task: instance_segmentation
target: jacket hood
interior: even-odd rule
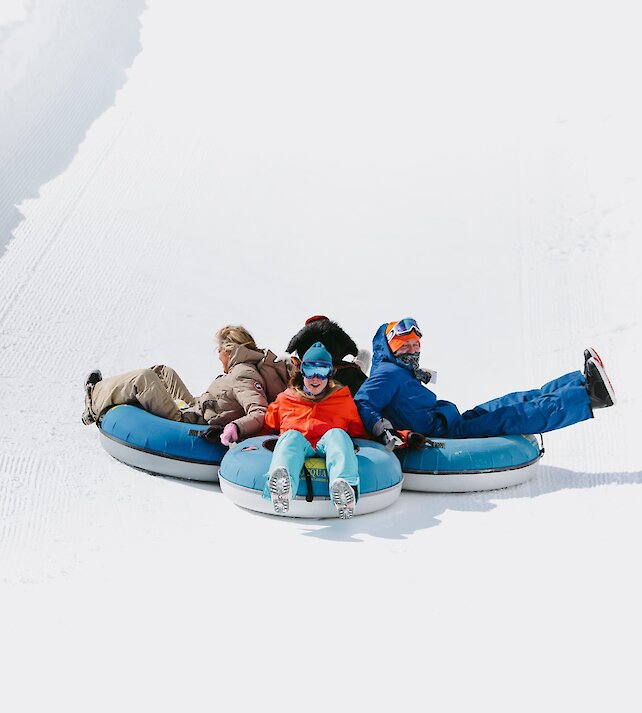
[[[256,364],[263,359],[265,355],[263,351],[251,349],[243,345],[239,345],[230,352],[230,356],[228,364],[228,370],[239,364],[245,363]]]
[[[268,403],[276,399],[277,395],[287,388],[289,377],[286,362],[282,360],[278,360],[275,354],[271,350],[267,349],[261,354],[262,358],[257,367],[260,374],[265,381]]]
[[[231,351],[228,367],[228,373],[233,367],[243,364],[249,364],[256,368],[265,383],[267,402],[273,401],[279,393],[287,388],[289,377],[286,362],[277,359],[276,355],[269,349],[261,350],[254,350],[242,345]]]
[[[309,323],[293,336],[285,350],[292,355],[295,351],[300,358],[315,342],[321,342],[330,353],[335,364],[339,362],[349,354],[357,357],[358,351],[356,343],[337,323],[329,319],[321,319]]]
[[[373,339],[372,346],[372,360],[371,373],[381,362],[389,362],[407,370],[412,371],[410,366],[400,361],[394,356],[389,347],[385,333],[388,323],[383,323],[378,329]]]

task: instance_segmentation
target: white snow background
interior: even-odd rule
[[[415,1],[257,2],[10,0],[0,7],[0,564],[0,705],[3,711],[115,711],[306,710],[639,711],[642,475],[640,453],[640,235],[642,166],[639,27],[633,2]],[[117,463],[101,449],[96,429],[81,426],[83,377],[95,365],[107,375],[156,363],[170,363],[199,394],[220,370],[211,338],[224,323],[244,323],[260,344],[280,353],[308,315],[328,313],[367,349],[379,323],[414,314],[424,329],[422,362],[439,371],[438,395],[464,408],[582,367],[585,345],[600,350],[620,399],[588,422],[545,436],[546,453],[536,478],[523,486],[478,494],[438,495],[406,492],[388,509],[347,522],[287,520],[240,510],[217,487],[151,476]]]

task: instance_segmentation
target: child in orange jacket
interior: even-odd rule
[[[303,355],[299,371],[294,377],[292,386],[280,394],[268,408],[264,425],[280,434],[271,461],[269,475],[263,494],[264,498],[272,500],[275,513],[284,514],[288,513],[290,500],[295,496],[298,489],[300,475],[305,459],[316,455],[325,456],[331,497],[341,519],[353,517],[359,482],[357,459],[351,437],[368,437],[348,388],[331,380],[334,370],[331,356],[321,342],[316,342]]]

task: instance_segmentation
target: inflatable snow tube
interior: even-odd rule
[[[536,437],[529,435],[513,435],[487,438],[445,439],[429,442],[420,450],[403,449],[396,452],[404,474],[403,489],[408,490],[430,492],[470,492],[503,488],[525,482],[534,475],[536,466],[544,451]]]
[[[277,439],[273,436],[260,436],[244,440],[226,453],[221,463],[219,478],[222,492],[236,504],[244,508],[274,515],[272,500],[262,498],[262,492],[266,482],[273,449]],[[360,481],[359,495],[354,512],[355,516],[380,510],[393,503],[400,494],[403,477],[398,459],[381,445],[369,440],[355,439]],[[298,490],[290,505],[287,517],[318,518],[337,517],[337,511],[330,499],[328,478],[323,458],[315,457],[306,460],[306,467],[310,477],[301,476]]]
[[[208,429],[208,425],[197,425],[167,420],[132,405],[120,405],[111,408],[102,416],[98,424],[102,446],[112,456],[127,465],[153,473],[185,479],[208,482],[218,482],[218,473],[220,462],[228,449],[219,443],[211,442],[199,436]]]

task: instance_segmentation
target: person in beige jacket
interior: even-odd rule
[[[99,370],[91,371],[85,382],[85,409],[81,421],[87,425],[96,422],[104,412],[113,406],[123,404],[134,404],[163,418],[197,424],[208,424],[220,432],[221,444],[226,445],[257,434],[262,430],[267,406],[287,386],[288,374],[285,362],[279,361],[271,351],[258,349],[252,336],[244,327],[229,325],[219,330],[216,335],[218,353],[224,372],[211,383],[206,392],[196,397],[191,394],[176,371],[165,365],[158,365],[103,379]]]

